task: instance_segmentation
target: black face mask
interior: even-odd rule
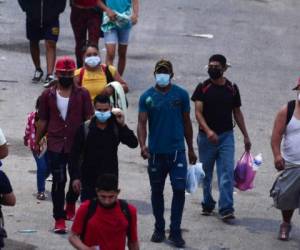
[[[222,76],[222,72],[221,69],[213,68],[209,68],[208,71],[208,73],[211,79],[215,80],[220,78]]]
[[[73,84],[73,78],[67,77],[60,77],[59,80],[60,85],[64,88],[67,88]]]

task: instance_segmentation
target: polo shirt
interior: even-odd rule
[[[154,87],[152,87],[145,92],[140,98],[139,103],[139,112],[146,112],[148,116],[149,126],[148,144],[150,153],[172,153],[172,152],[185,150],[184,137],[184,126],[183,113],[190,112],[189,96],[187,91],[172,83],[170,90],[168,92],[164,93],[158,90]]]
[[[128,222],[124,214],[121,210],[119,201],[117,201],[116,206],[112,208],[104,208],[98,205],[94,214],[88,221],[86,228],[84,240],[84,244],[90,247],[93,246],[98,246],[102,250],[124,250],[126,247],[126,240],[127,234]],[[74,234],[80,235],[83,229],[83,225],[90,201],[89,200],[82,203],[77,212],[71,229]],[[130,242],[134,243],[138,241],[137,228],[137,211],[135,207],[129,204],[128,203],[129,212],[131,215]]]

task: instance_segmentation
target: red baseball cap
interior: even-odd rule
[[[300,78],[299,76],[297,83],[297,85],[291,90],[298,90],[300,87]]]
[[[72,58],[68,56],[63,56],[59,58],[58,58],[56,62],[55,68],[55,72],[58,73],[65,73],[74,72],[76,68],[75,60]]]

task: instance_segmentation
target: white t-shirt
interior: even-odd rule
[[[57,90],[56,94],[57,100],[57,105],[58,109],[60,112],[63,119],[66,120],[66,117],[68,109],[69,98],[64,97],[60,96],[60,95]]]
[[[281,146],[282,154],[284,159],[289,162],[295,164],[299,165],[300,163],[300,149],[299,145],[300,141],[300,120],[299,120],[294,116],[292,116],[292,117],[286,128]]]
[[[5,137],[1,128],[0,129],[0,146],[4,145],[5,143],[6,145],[6,141],[7,142]]]

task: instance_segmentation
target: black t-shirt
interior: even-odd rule
[[[8,194],[12,192],[13,191],[9,180],[5,173],[4,172],[0,170],[0,194]]]
[[[226,79],[226,83],[221,86],[211,83],[213,82],[209,79],[204,82],[205,83],[200,83],[195,90],[193,94],[191,99],[195,102],[196,101],[201,101],[203,104],[203,115],[205,120],[207,124],[215,133],[220,134],[224,132],[229,131],[233,129],[233,122],[232,115],[233,109],[241,106],[241,100],[239,90],[237,86]]]

